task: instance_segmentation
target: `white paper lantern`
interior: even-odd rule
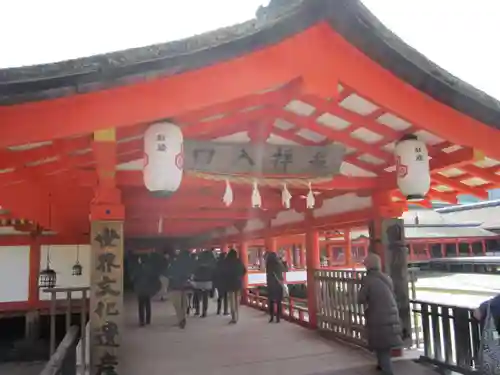
[[[396,164],[397,184],[399,189],[408,201],[420,200],[424,199],[430,188],[431,181],[428,150],[425,143],[421,141],[414,135],[407,135],[398,142],[395,147]]]
[[[183,172],[183,136],[180,128],[173,124],[166,122],[152,124],[146,131],[144,135],[144,164],[143,177],[146,188],[157,195],[163,196],[167,196],[176,191],[181,184]]]

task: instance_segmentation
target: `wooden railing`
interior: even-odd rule
[[[307,306],[307,300],[298,298],[288,298],[282,302],[282,313],[284,319],[298,324],[304,326],[309,326],[309,316]],[[250,288],[247,293],[246,305],[265,311],[268,311],[268,297],[266,296],[259,295],[258,291]]]
[[[431,303],[424,301],[412,301],[413,311],[417,316],[415,320],[422,329],[416,330],[417,347],[423,351],[421,360],[431,364],[442,370],[452,371],[462,374],[470,374],[477,373],[479,362],[478,352],[480,343],[480,329],[479,322],[472,317],[473,309],[448,305]]]
[[[317,306],[317,315],[318,329],[327,336],[334,336],[341,339],[352,342],[358,345],[365,346],[366,342],[364,332],[364,309],[357,301],[362,278],[365,274],[365,271],[346,271],[324,270],[315,270],[315,282]]]
[[[76,349],[80,335],[80,331],[78,326],[71,326],[67,331],[62,341],[57,348],[57,349],[52,355],[49,361],[45,366],[40,375],[76,375],[77,371],[76,359],[77,357]]]
[[[421,361],[431,364],[442,371],[452,371],[462,374],[476,374],[479,362],[478,352],[480,341],[480,329],[479,322],[473,318],[473,309],[461,307],[416,300],[416,292],[415,285],[417,270],[413,267],[410,271],[410,285],[412,337],[412,341],[406,343],[408,348],[418,349],[422,352]],[[317,269],[315,273],[315,290],[317,302],[317,314],[318,330],[326,336],[351,342],[360,346],[366,346],[365,333],[364,307],[357,303],[358,295],[365,271],[346,271]],[[283,301],[283,318],[308,327],[309,318],[306,299],[291,298]],[[259,295],[258,290],[250,289],[247,298],[248,305],[266,311],[268,307],[267,296]]]
[[[72,328],[72,316],[74,312],[79,312],[80,316],[78,328],[78,332],[81,332],[80,356],[84,359],[86,358],[86,330],[88,305],[87,307],[87,297],[89,294],[89,287],[77,287],[73,288],[51,288],[43,290],[45,292],[51,294],[50,305],[50,351],[51,359],[56,353],[56,318],[61,309],[65,312],[65,328],[66,336]],[[82,373],[85,373],[85,359],[82,362]],[[64,294],[66,298],[62,299],[56,298],[58,294]],[[74,294],[79,293],[82,295],[78,299],[74,298]]]

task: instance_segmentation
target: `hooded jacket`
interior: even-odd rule
[[[182,251],[178,256],[171,264],[168,270],[167,275],[169,279],[169,288],[172,290],[184,290],[187,286],[188,281],[191,277],[193,272],[193,261],[188,251]]]
[[[402,330],[397,303],[395,297],[393,283],[390,277],[382,272],[378,269],[368,269],[366,275],[363,279],[363,283],[358,295],[358,302],[365,306],[366,334],[369,348],[373,350],[385,350],[402,346]]]

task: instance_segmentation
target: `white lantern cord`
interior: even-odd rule
[[[224,204],[228,207],[233,203],[234,196],[233,195],[233,191],[230,184],[229,180],[226,179],[225,193],[224,194],[223,199],[222,199]]]
[[[306,207],[309,209],[313,209],[315,205],[315,200],[314,193],[313,193],[311,184],[309,181],[308,185],[309,187],[309,191],[306,198]]]
[[[289,191],[285,182],[282,189],[282,202],[283,206],[287,209],[290,209],[291,205],[291,200],[292,196]]]
[[[253,208],[260,208],[262,205],[262,200],[258,187],[257,181],[254,181],[253,183],[253,187],[251,199],[251,203]]]

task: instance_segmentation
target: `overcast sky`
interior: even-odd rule
[[[63,0],[16,0],[2,2],[2,18],[0,24],[0,68],[51,62],[178,39],[252,18],[259,4],[267,4],[269,0],[90,0],[83,2]],[[500,58],[498,38],[500,34],[500,0],[362,0],[382,22],[408,43],[453,74],[500,99]]]

